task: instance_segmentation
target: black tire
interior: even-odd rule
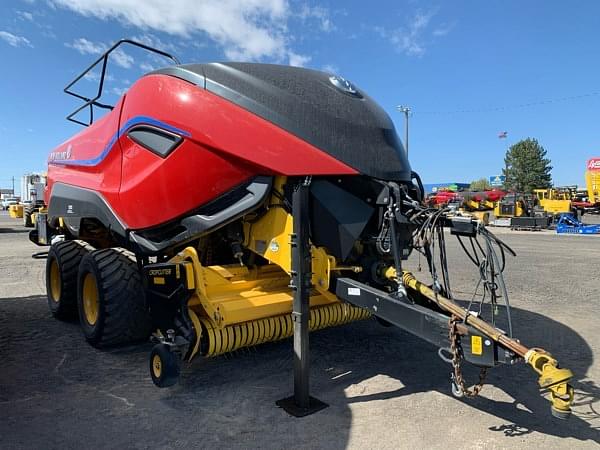
[[[47,299],[49,308],[53,316],[60,320],[72,320],[77,318],[77,289],[78,271],[80,263],[83,257],[93,250],[91,246],[81,241],[63,241],[50,246],[46,262],[46,279]]]
[[[151,378],[154,384],[158,387],[163,388],[173,386],[178,382],[180,371],[180,361],[177,355],[171,351],[168,345],[164,344],[156,344],[153,348],[150,354],[149,365]]]
[[[81,327],[86,340],[95,347],[106,347],[137,342],[148,338],[151,330],[151,321],[146,305],[142,281],[138,267],[132,254],[122,249],[111,248],[92,252],[85,256],[81,262],[78,275],[77,300]]]
[[[25,227],[32,228],[34,225],[32,219],[32,214],[35,210],[34,206],[30,205],[23,208],[23,223]]]

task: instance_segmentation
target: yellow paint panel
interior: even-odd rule
[[[483,340],[481,336],[478,336],[474,335],[472,336],[471,337],[471,353],[474,355],[482,355],[483,351]]]
[[[600,171],[595,170],[593,171],[587,170],[585,176],[587,189],[589,200],[589,202],[593,203],[600,202]]]
[[[190,290],[195,288],[195,281],[193,265],[191,262],[187,261],[183,263],[186,274],[186,279],[187,289],[191,289]]]
[[[291,255],[290,236],[293,231],[293,220],[291,215],[282,208],[274,208],[270,209],[261,219],[254,223],[244,223],[244,233],[247,238],[246,247],[252,251],[260,255],[289,273],[291,269]]]

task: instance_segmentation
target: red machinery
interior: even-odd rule
[[[155,344],[149,359],[150,376],[158,387],[170,386],[178,380],[180,364],[197,356],[208,357],[295,335],[295,398],[281,405],[299,414],[318,407],[308,395],[308,331],[343,324],[373,315],[453,353],[453,393],[469,393],[460,373],[463,360],[484,369],[524,359],[540,376],[540,387],[551,390],[553,414],[568,417],[573,396],[569,371],[543,350],[528,348],[513,338],[509,303],[502,276],[504,254],[513,250],[472,219],[448,217],[446,209],[426,208],[421,180],[412,170],[390,117],[365,93],[343,78],[312,70],[266,64],[226,63],[181,65],[170,55],[131,41],[120,41],[66,87],[66,91],[85,103],[67,118],[88,127],[53,150],[48,157],[47,213],[40,213],[30,239],[39,244],[49,245],[46,275],[49,310],[60,320],[77,314],[85,337],[93,346],[106,347],[152,337]],[[149,73],[138,80],[113,107],[100,102],[108,55],[124,42],[170,57],[175,65]],[[481,284],[492,304],[481,305],[475,315],[452,300],[443,226],[464,239],[485,241],[471,246],[478,255],[468,255],[487,282]],[[413,250],[424,254],[435,284],[426,287],[402,267]],[[72,86],[98,64],[103,64],[98,94],[93,99],[73,92]],[[506,333],[495,326],[503,303]],[[112,110],[102,118],[93,122],[94,107]],[[90,121],[80,122],[75,114],[90,108]]]
[[[487,191],[461,191],[441,190],[429,196],[430,203],[433,205],[445,205],[449,203],[459,203],[462,205],[476,209],[492,209],[494,203],[502,199],[507,193],[501,190],[494,189]]]

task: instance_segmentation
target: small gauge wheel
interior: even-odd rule
[[[173,352],[167,344],[156,344],[153,348],[150,354],[149,365],[151,378],[155,385],[162,388],[172,386],[178,382],[180,371],[180,364],[178,355]]]

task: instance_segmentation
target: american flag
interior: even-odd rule
[[[501,139],[507,138],[507,131],[501,131],[500,133],[499,131],[498,138]]]

